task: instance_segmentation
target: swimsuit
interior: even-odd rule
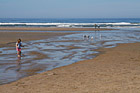
[[[16,43],[16,45],[19,47],[16,47],[17,52],[18,51],[21,51],[21,41],[20,43]]]

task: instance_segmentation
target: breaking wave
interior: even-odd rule
[[[13,26],[11,27],[83,27],[81,28],[86,27],[95,27],[95,24],[98,26],[103,27],[140,27],[140,23],[136,23],[122,22],[118,22],[120,23],[0,23],[0,26],[3,27],[4,26],[9,27]]]

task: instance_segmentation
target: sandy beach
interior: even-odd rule
[[[0,27],[1,32],[0,33],[0,41],[1,45],[0,46],[3,44],[10,43],[14,42],[15,43],[18,38],[22,38],[23,41],[28,41],[41,39],[45,39],[55,36],[65,35],[68,34],[72,34],[73,32],[66,33],[62,32],[64,33],[58,32],[40,32],[42,33],[38,32],[19,32],[22,31],[95,31],[110,30],[114,30],[112,29],[108,29],[100,28],[102,29],[87,28],[57,28],[41,27]],[[7,31],[20,31],[18,32],[5,32]]]
[[[113,0],[68,0],[70,1],[62,0],[1,0],[0,3],[0,72],[0,93],[140,93],[140,13],[138,13],[140,6],[140,0]]]
[[[0,47],[1,47],[7,44],[16,44],[14,43],[18,40],[17,39],[21,38],[23,42],[26,41],[37,40],[42,39],[46,39],[51,37],[60,36],[68,34],[72,34],[72,32],[68,33],[64,33],[58,32],[60,33],[56,32],[7,32],[5,31],[3,32],[4,31],[0,32]]]
[[[112,30],[114,29],[104,28],[95,28],[97,29],[93,28],[59,28],[53,27],[55,28],[51,27],[0,27],[0,30],[7,30],[20,31],[99,31],[108,30]]]
[[[24,78],[12,83],[3,85],[0,86],[0,92],[3,93],[139,93],[140,89],[140,68],[139,70],[140,62],[140,43],[133,43],[129,44],[119,44],[117,47],[104,49],[104,48],[97,50],[103,53],[93,59],[81,61],[70,65],[54,69],[50,71],[45,72],[35,75],[27,77]],[[16,44],[14,42],[19,36],[25,41],[32,40],[43,39],[47,37],[50,37],[67,34],[69,33],[54,33],[44,32],[46,33],[30,32],[0,32],[0,41],[2,45],[0,46],[2,47],[10,42],[14,44]]]

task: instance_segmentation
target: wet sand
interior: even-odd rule
[[[0,34],[0,47],[1,47],[6,44],[14,44],[12,43],[16,44],[14,43],[18,40],[17,39],[21,38],[23,42],[26,41],[36,40],[45,39],[52,37],[65,35],[68,34],[72,34],[72,32],[67,33],[57,32],[9,32],[3,31],[5,32],[1,31]]]
[[[135,43],[131,44],[121,44],[115,48],[103,49],[97,50],[102,52],[102,54],[93,59],[89,60],[82,61],[72,64],[68,66],[58,68],[39,74],[32,76],[31,76],[24,78],[12,83],[3,85],[0,86],[0,92],[3,93],[56,93],[66,93],[64,92],[71,93],[139,93],[140,87],[140,67],[139,69],[140,63],[140,43]],[[49,33],[47,32],[46,34],[42,33],[22,32],[0,32],[0,36],[1,40],[0,41],[2,44],[6,44],[6,43],[15,41],[16,37],[15,35],[19,35],[22,36],[23,34],[23,40],[28,41],[33,40],[42,39],[46,38],[46,36],[50,37],[55,36],[58,34],[54,33]],[[34,55],[38,54],[37,52],[33,52],[30,54]],[[59,33],[58,35],[62,35],[67,34],[69,33]],[[40,58],[44,57],[46,55],[41,55]],[[4,35],[8,37],[8,39],[4,38]],[[1,41],[5,39],[7,39],[5,41]]]
[[[121,44],[114,48],[102,49],[98,50],[102,52],[103,53],[93,59],[82,61],[72,64],[71,65],[58,68],[39,74],[21,79],[15,82],[9,84],[1,85],[0,88],[1,93],[53,93],[66,93],[64,92],[71,93],[139,93],[140,87],[140,67],[139,69],[140,63],[140,43],[132,43],[130,44]],[[37,53],[32,53],[35,54]]]
[[[98,29],[90,28],[58,28],[42,27],[0,27],[0,46],[1,48],[2,44],[6,44],[9,43],[7,44],[15,43],[14,41],[18,39],[19,38],[20,38],[24,41],[29,41],[34,40],[45,39],[55,36],[60,36],[68,34],[68,32],[67,33],[63,32],[64,33],[60,32],[52,32],[54,33],[50,32],[27,32],[29,31],[95,31],[110,30],[114,30],[112,29],[108,29],[102,28]],[[73,32],[69,32],[69,34],[75,33]],[[13,31],[20,31],[18,32],[11,32]],[[24,32],[25,30],[26,32]],[[23,32],[20,32],[21,31]]]
[[[49,27],[0,27],[0,30],[7,30],[20,31],[96,31],[101,30],[99,31],[108,30],[112,30],[114,29],[104,28],[95,28],[97,29],[93,28],[57,28],[53,27],[55,28]]]

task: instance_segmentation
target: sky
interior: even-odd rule
[[[140,18],[140,0],[0,0],[0,18]]]

